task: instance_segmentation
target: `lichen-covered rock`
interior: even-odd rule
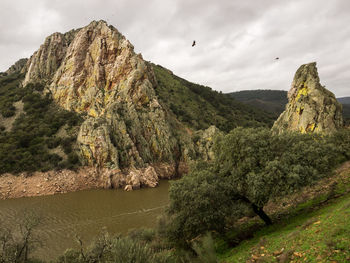
[[[27,58],[24,58],[20,59],[14,64],[10,67],[9,68],[5,73],[7,73],[9,75],[14,73],[23,72],[21,71],[25,68],[27,61],[28,63],[28,59]]]
[[[94,21],[87,26],[73,33],[65,34],[56,33],[50,36],[30,60],[24,84],[42,79],[48,79],[48,89],[56,103],[68,110],[75,111],[85,116],[85,120],[80,129],[77,141],[79,146],[83,162],[89,165],[106,166],[113,168],[140,167],[146,167],[149,163],[162,162],[174,163],[174,153],[178,145],[166,118],[167,113],[160,104],[154,90],[157,84],[152,68],[148,63],[143,60],[141,55],[134,52],[134,48],[128,40],[113,27],[102,21]]]
[[[114,163],[118,164],[118,151],[112,143],[109,135],[111,131],[111,127],[108,125],[104,119],[99,119],[89,118],[81,125],[77,140],[80,145],[81,155],[83,156],[85,163],[91,166],[95,165],[99,167],[103,166],[107,163]]]
[[[60,65],[66,54],[67,49],[73,39],[75,35],[79,30],[72,30],[64,34],[59,33],[55,33],[46,38],[44,43],[40,46],[39,50],[34,53],[27,62],[25,67],[26,75],[23,84],[24,86],[30,82],[43,82],[45,83],[51,80],[52,77]]]
[[[213,146],[215,137],[223,134],[223,132],[219,130],[216,126],[211,126],[205,130],[198,130],[194,136],[195,144],[195,150],[199,158],[206,161],[208,160],[212,160],[215,158],[213,150]]]
[[[288,98],[289,102],[286,106],[286,110],[282,113],[274,124],[272,129],[276,133],[280,133],[286,131],[298,131],[302,133],[311,133],[315,132],[330,133],[335,131],[343,126],[342,111],[342,105],[338,103],[333,93],[321,86],[315,62],[301,66],[297,71],[294,77],[290,91],[288,93]]]

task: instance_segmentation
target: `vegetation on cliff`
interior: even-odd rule
[[[213,125],[223,131],[227,132],[238,126],[247,127],[271,127],[275,119],[274,115],[246,105],[239,102],[228,95],[215,91],[208,87],[192,83],[175,75],[168,70],[158,65],[153,64],[153,68],[158,84],[155,90],[160,100],[175,114],[178,119],[187,126],[195,130],[202,129],[206,129],[210,126]]]
[[[46,171],[51,169],[72,168],[79,164],[79,160],[73,149],[75,144],[77,133],[77,128],[81,122],[81,118],[75,113],[64,110],[55,105],[49,95],[43,95],[41,92],[43,88],[40,84],[34,84],[21,87],[19,82],[24,78],[17,73],[0,78],[1,106],[1,112],[4,124],[11,116],[13,120],[5,126],[0,126],[0,173],[4,173],[9,172],[14,173],[25,172],[31,172],[39,170]],[[24,109],[18,109],[13,105],[17,102]],[[60,129],[64,135],[61,136],[56,135]]]

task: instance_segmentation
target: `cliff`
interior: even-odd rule
[[[342,106],[335,98],[334,94],[321,85],[316,67],[316,63],[311,63],[300,66],[295,75],[290,89],[288,93],[288,103],[284,112],[282,113],[274,124],[272,129],[277,133],[280,133],[286,131],[298,131],[304,133],[311,133],[315,132],[330,133],[335,131],[343,126],[342,110]]]
[[[140,54],[136,54],[132,45],[117,29],[103,21],[93,21],[88,26],[65,33],[55,33],[48,37],[36,52],[29,59],[14,67],[16,72],[0,77],[0,88],[3,93],[0,123],[1,150],[3,167],[1,173],[27,174],[39,171],[56,174],[55,170],[74,169],[79,172],[67,172],[69,182],[88,172],[93,178],[89,187],[94,187],[95,183],[111,188],[122,187],[127,190],[136,189],[143,186],[156,186],[160,178],[171,178],[186,171],[188,162],[198,159],[209,160],[213,158],[212,147],[216,135],[238,126],[269,126],[272,119],[270,115],[239,103],[229,96],[212,90],[208,87],[192,83],[178,77],[168,70],[145,61]],[[66,186],[66,176],[62,176],[62,191],[69,191],[73,189]],[[11,115],[14,126],[10,128],[1,125],[8,122]]]
[[[33,55],[28,63],[28,70],[25,77],[24,84],[44,80],[47,84],[47,90],[52,96],[56,103],[67,110],[74,111],[86,117],[81,126],[77,140],[83,162],[88,165],[107,166],[112,168],[143,167],[150,163],[165,162],[174,163],[173,153],[176,152],[177,143],[166,119],[166,112],[160,104],[154,90],[156,83],[152,68],[143,60],[141,55],[135,53],[133,47],[129,41],[113,27],[108,25],[103,21],[94,21],[87,26],[81,29],[64,34],[56,33],[47,38],[38,51]]]

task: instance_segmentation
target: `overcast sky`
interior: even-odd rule
[[[225,92],[252,89],[279,89],[288,90],[295,72],[300,65],[316,61],[318,66],[321,83],[339,97],[350,96],[350,0],[344,0],[171,0],[15,0],[0,0],[0,71],[4,71],[19,58],[28,57],[43,43],[45,37],[55,32],[64,32],[87,25],[90,21],[103,19],[114,26],[129,39],[135,47],[135,51],[142,54],[145,59],[168,68],[181,77]],[[198,43],[195,47],[191,47],[193,39]]]

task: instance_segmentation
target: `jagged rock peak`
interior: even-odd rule
[[[9,74],[7,75],[19,72],[23,72],[22,71],[25,67],[26,64],[28,60],[27,58],[23,58],[16,61],[12,66],[11,65],[5,73]]]
[[[40,47],[30,58],[27,63],[25,68],[26,74],[23,84],[24,86],[30,82],[41,82],[46,83],[50,81],[53,75],[56,71],[60,65],[66,54],[67,49],[71,42],[75,36],[79,29],[73,30],[63,34],[58,32],[54,33],[46,38],[44,42]]]
[[[25,83],[44,80],[48,91],[58,105],[68,110],[75,111],[85,116],[85,121],[81,126],[77,140],[82,158],[85,164],[118,168],[133,167],[145,167],[148,163],[163,162],[174,162],[173,154],[178,147],[166,118],[166,113],[159,102],[154,89],[157,84],[152,67],[142,59],[141,54],[135,54],[133,45],[116,29],[102,20],[92,22],[87,26],[68,34],[56,33],[47,38],[38,51],[31,57],[28,68]]]
[[[298,131],[304,133],[321,132],[326,133],[330,133],[335,131],[343,126],[342,111],[342,106],[335,98],[334,94],[321,85],[316,66],[316,62],[311,63],[300,66],[295,75],[290,89],[288,93],[288,99],[289,101],[284,112],[282,113],[274,124],[272,129],[277,133],[280,133],[286,131]]]

